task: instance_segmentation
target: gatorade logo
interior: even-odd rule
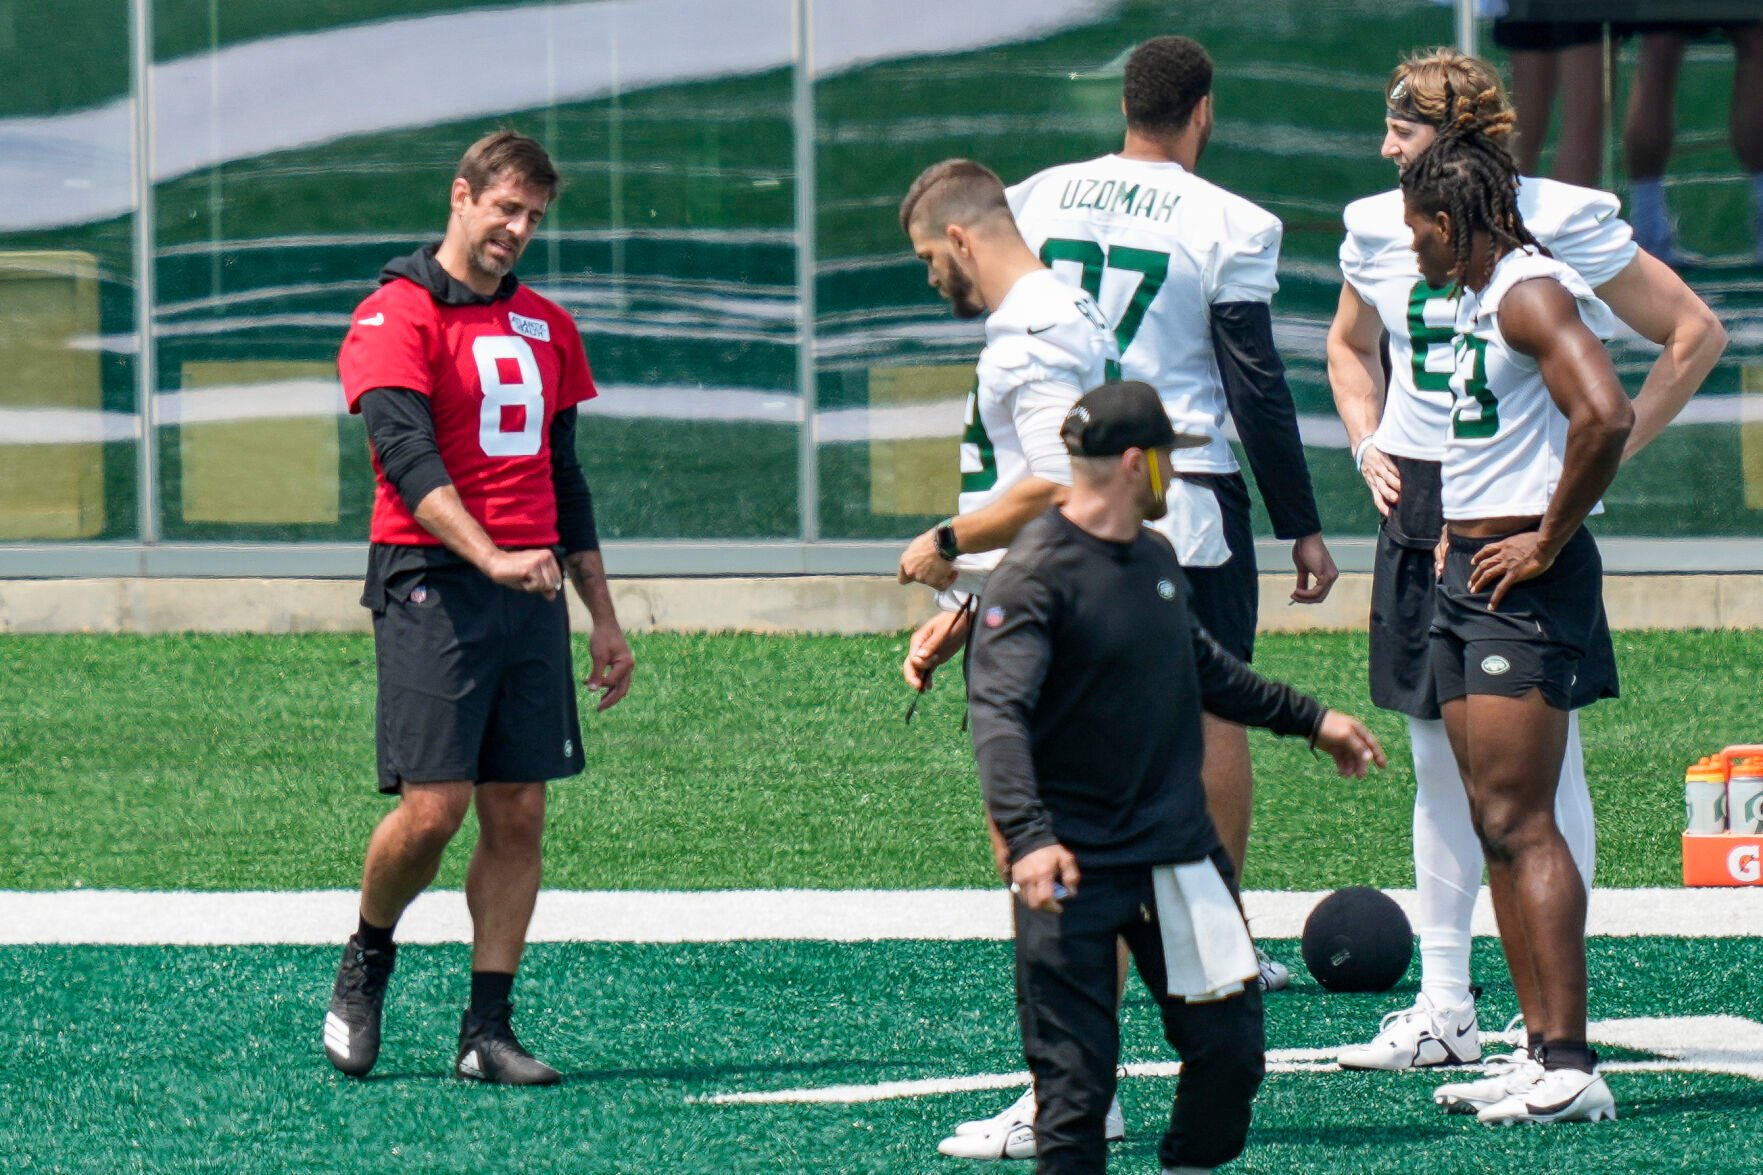
[[[1511,669],[1511,663],[1503,657],[1496,655],[1492,655],[1481,661],[1481,669],[1486,673],[1493,676],[1503,675]]]
[[[1756,883],[1763,875],[1763,852],[1757,844],[1746,844],[1734,848],[1728,857],[1727,864],[1728,871],[1734,880],[1745,883]]]

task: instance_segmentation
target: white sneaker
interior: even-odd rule
[[[990,1118],[970,1120],[956,1125],[954,1134],[939,1143],[938,1152],[949,1157],[985,1160],[1023,1159],[1036,1157],[1033,1124],[1037,1108],[1032,1085],[1024,1094],[998,1114]],[[1105,1121],[1105,1140],[1112,1142],[1125,1138],[1123,1113],[1117,1096],[1111,1103]]]
[[[1434,1090],[1433,1101],[1452,1113],[1476,1113],[1530,1087],[1543,1071],[1540,1063],[1533,1060],[1527,1047],[1520,1047],[1510,1054],[1497,1055],[1489,1058],[1485,1068],[1486,1076],[1478,1080],[1441,1085]]]
[[[1423,992],[1412,1007],[1386,1014],[1374,1039],[1367,1043],[1342,1047],[1337,1060],[1343,1069],[1396,1071],[1472,1063],[1481,1057],[1480,1036],[1473,997],[1451,1008],[1437,1008]]]
[[[1258,946],[1255,947],[1259,968],[1259,986],[1264,993],[1282,990],[1289,985],[1291,978],[1290,970],[1282,964],[1274,960]]]
[[[1543,1070],[1533,1082],[1498,1102],[1481,1109],[1477,1120],[1485,1125],[1509,1125],[1529,1122],[1540,1123],[1615,1120],[1616,1110],[1613,1097],[1601,1074],[1573,1069]]]

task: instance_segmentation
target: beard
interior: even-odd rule
[[[972,281],[951,263],[947,273],[939,279],[940,289],[951,304],[954,315],[960,319],[972,319],[985,314],[986,308],[976,293]]]
[[[488,238],[471,252],[471,259],[474,266],[483,272],[498,278],[506,277],[512,270],[521,255],[522,250],[515,242],[499,241],[510,249],[506,259],[490,252]]]

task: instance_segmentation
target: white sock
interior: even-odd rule
[[[1630,180],[1629,188],[1632,225],[1636,242],[1644,249],[1657,256],[1669,255],[1674,249],[1673,232],[1669,217],[1662,178]]]
[[[1555,807],[1556,821],[1584,881],[1589,896],[1592,888],[1595,865],[1595,823],[1588,782],[1585,771],[1578,712],[1570,712],[1567,739]]]
[[[1413,838],[1417,899],[1417,930],[1420,940],[1422,993],[1438,1008],[1456,1007],[1469,997],[1471,934],[1471,920],[1483,870],[1483,854],[1470,817],[1465,789],[1442,720],[1408,719],[1416,783]]]

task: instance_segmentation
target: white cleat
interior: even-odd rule
[[[1037,1156],[1033,1125],[1037,1107],[1032,1086],[1020,1097],[994,1117],[965,1121],[957,1125],[953,1134],[939,1143],[938,1152],[949,1157],[982,1160],[1028,1159]],[[1105,1120],[1105,1139],[1112,1142],[1125,1137],[1123,1114],[1117,1096],[1111,1103]]]
[[[1257,945],[1255,949],[1259,970],[1259,987],[1264,992],[1272,992],[1282,990],[1289,985],[1291,978],[1290,970],[1284,965],[1274,960]]]
[[[1477,1120],[1484,1125],[1511,1125],[1521,1123],[1541,1123],[1616,1120],[1615,1100],[1601,1074],[1573,1069],[1544,1070],[1530,1085],[1479,1111]]]
[[[1413,1007],[1385,1014],[1375,1038],[1366,1044],[1348,1045],[1339,1051],[1338,1062],[1343,1069],[1401,1071],[1473,1063],[1481,1057],[1480,1036],[1473,997],[1447,1010],[1436,1007],[1425,994],[1419,994]]]
[[[1434,1090],[1433,1101],[1451,1113],[1476,1113],[1530,1087],[1543,1072],[1541,1065],[1531,1058],[1528,1048],[1520,1047],[1512,1053],[1489,1057],[1485,1068],[1486,1076],[1478,1080],[1441,1085]]]

